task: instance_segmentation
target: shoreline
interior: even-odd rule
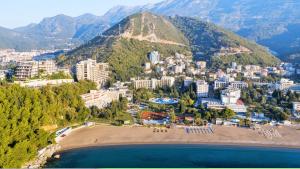
[[[290,145],[270,144],[250,143],[238,143],[218,142],[189,142],[191,143],[183,142],[179,142],[163,143],[151,142],[153,143],[147,142],[141,142],[129,143],[123,142],[125,143],[111,144],[105,144],[93,145],[83,146],[71,147],[63,149],[61,149],[53,154],[58,154],[74,150],[76,150],[88,148],[97,148],[106,147],[125,146],[133,146],[138,145],[136,146],[143,145],[187,145],[216,146],[225,146],[244,147],[263,148],[278,148],[295,149],[299,149],[300,151],[300,146]]]
[[[60,141],[61,149],[56,152],[56,154],[77,149],[99,147],[141,145],[184,145],[184,144],[191,145],[202,145],[231,146],[254,147],[281,148],[300,149],[300,142],[296,141],[300,139],[300,131],[290,128],[285,127],[277,130],[284,136],[281,138],[267,139],[256,132],[250,129],[220,126],[216,126],[216,131],[214,135],[190,134],[186,134],[183,129],[168,129],[168,133],[152,133],[153,128],[139,127],[121,127],[98,125],[91,128],[84,128],[76,130],[64,138]]]

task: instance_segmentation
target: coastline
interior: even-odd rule
[[[300,139],[300,132],[294,128],[285,127],[277,130],[283,135],[283,138],[268,139],[260,135],[256,132],[250,129],[232,127],[216,126],[216,132],[212,135],[206,135],[186,134],[183,129],[169,129],[167,133],[152,133],[153,128],[139,127],[119,127],[99,125],[92,128],[83,128],[75,131],[60,141],[61,149],[55,153],[57,154],[76,149],[99,147],[112,146],[141,145],[171,144],[176,145],[176,144],[203,145],[232,146],[260,147],[277,148],[281,148],[300,149],[300,142],[296,141]],[[227,131],[227,135],[222,131]]]
[[[190,143],[184,142],[178,142],[162,143],[154,142],[150,143],[146,142],[137,142],[133,143],[133,142],[128,143],[124,142],[125,143],[111,144],[103,144],[95,145],[81,146],[71,147],[63,149],[61,149],[53,154],[59,154],[70,151],[74,150],[78,150],[88,148],[108,147],[122,146],[149,145],[190,145],[217,146],[225,146],[244,147],[263,148],[278,148],[295,149],[299,149],[300,151],[300,145],[295,146],[293,145],[288,145],[270,144],[250,143],[242,143],[214,142],[188,142]]]

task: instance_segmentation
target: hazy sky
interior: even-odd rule
[[[130,6],[141,5],[151,3],[155,3],[163,0],[0,0],[0,26],[9,28],[13,28],[26,25],[30,23],[36,23],[42,20],[42,18],[54,16],[58,14],[65,14],[71,16],[77,16],[86,13],[91,13],[97,15],[101,15],[111,8],[118,5],[123,5]]]

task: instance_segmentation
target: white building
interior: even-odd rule
[[[18,80],[25,81],[26,79],[34,77],[38,75],[38,62],[34,61],[26,61],[22,62],[19,62],[16,68],[15,75],[17,79]]]
[[[233,81],[232,83],[231,81],[229,86],[230,88],[243,89],[248,88],[248,83],[241,81]]]
[[[287,79],[282,78],[280,81],[275,84],[275,88],[278,90],[284,90],[294,85],[294,81]]]
[[[232,65],[232,69],[236,69],[237,67],[237,63],[236,62],[232,62],[231,67]]]
[[[300,112],[300,102],[293,102],[293,112]]]
[[[55,85],[53,86],[60,85],[66,83],[72,83],[75,81],[72,79],[63,79],[47,80],[43,80],[37,79],[39,80],[32,80],[24,82],[22,81],[15,81],[16,84],[18,84],[23,87],[32,87],[32,88],[45,86],[50,85]]]
[[[236,104],[239,99],[241,95],[241,90],[239,89],[227,88],[229,89],[226,89],[222,91],[221,92],[221,100],[223,104]]]
[[[158,79],[144,80],[133,80],[134,88],[137,89],[142,88],[151,89],[155,89],[159,87],[170,87],[174,85],[175,79],[174,77],[164,76],[159,80]]]
[[[39,61],[38,64],[38,70],[43,72],[43,74],[49,75],[54,73],[57,72],[57,68],[54,60],[46,60],[44,61]]]
[[[159,63],[160,59],[160,55],[158,51],[153,51],[149,53],[148,56],[149,59],[152,64],[155,64]]]
[[[130,90],[129,89],[127,85],[126,87],[124,82],[121,82],[117,81],[119,82],[114,83],[111,88],[108,89],[111,91],[118,91],[120,95],[121,96],[125,98],[127,98],[128,101],[132,101],[133,99],[133,92]]]
[[[197,61],[196,63],[196,67],[199,69],[206,69],[206,62],[204,61]]]
[[[204,97],[208,97],[209,87],[209,85],[203,80],[198,80],[196,83],[196,89],[197,97],[200,98]]]
[[[214,90],[227,87],[229,83],[229,82],[221,80],[217,80],[215,81],[214,82]]]
[[[194,81],[192,77],[185,77],[184,82],[184,87],[189,87]]]
[[[109,70],[109,64],[107,63],[97,63],[96,60],[89,59],[84,61],[79,62],[76,66],[76,72],[78,81],[79,80],[90,80],[97,83],[98,85],[102,86],[106,83],[109,78],[110,71]]]
[[[176,65],[174,66],[173,67],[173,72],[176,74],[181,74],[182,73],[184,68],[183,67],[182,65]]]
[[[118,91],[100,90],[91,90],[90,93],[85,94],[81,95],[82,98],[85,103],[86,107],[90,107],[95,106],[99,108],[100,109],[104,108],[108,106],[114,101],[118,100],[120,96],[120,94]]]
[[[6,77],[6,71],[4,70],[0,70],[0,80],[4,80]]]

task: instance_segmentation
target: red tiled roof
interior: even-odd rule
[[[244,105],[244,102],[243,101],[239,99],[238,101],[237,99],[237,105]]]
[[[141,113],[141,119],[149,120],[150,119],[155,120],[159,120],[163,119],[167,117],[167,113],[163,113],[151,112],[145,112]]]

